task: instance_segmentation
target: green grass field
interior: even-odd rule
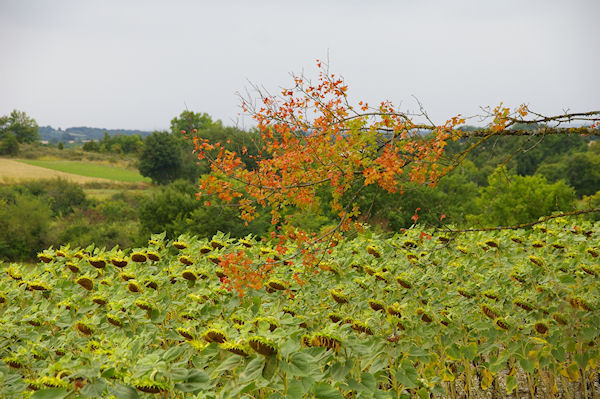
[[[59,171],[78,175],[96,178],[102,178],[116,181],[137,183],[138,182],[150,182],[150,179],[142,176],[135,170],[124,169],[116,167],[94,163],[74,161],[56,160],[19,160],[22,162],[31,165]]]

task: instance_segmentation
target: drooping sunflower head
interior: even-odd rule
[[[94,334],[94,330],[89,324],[84,321],[80,321],[76,323],[75,324],[75,329],[79,332],[83,334],[83,335],[90,336]]]
[[[528,258],[530,262],[539,267],[541,267],[545,264],[544,263],[543,259],[537,256],[533,255],[529,255]]]
[[[68,388],[70,387],[70,383],[66,381],[56,377],[52,376],[44,376],[42,377],[37,379],[37,382],[42,385],[49,388]]]
[[[203,333],[202,337],[206,342],[210,343],[215,342],[221,344],[219,343],[223,343],[228,340],[227,339],[225,332],[219,329],[212,328],[207,330]]]
[[[224,248],[226,244],[222,241],[217,239],[212,239],[210,243],[211,248],[220,249]]]
[[[168,384],[147,378],[143,378],[132,381],[132,385],[138,390],[145,393],[157,394],[158,393],[168,392],[169,388]]]
[[[111,257],[110,261],[115,267],[122,268],[128,265],[128,260],[122,257]]]
[[[85,289],[89,291],[91,291],[92,290],[94,285],[92,279],[86,276],[83,276],[76,279],[76,283],[78,284]]]
[[[504,330],[509,330],[510,326],[504,318],[496,318],[494,321],[495,325]]]
[[[548,331],[549,330],[548,323],[544,321],[539,321],[534,324],[534,328],[536,332],[542,335],[545,335]]]
[[[108,301],[107,300],[103,295],[96,295],[91,298],[92,302],[93,302],[101,306],[106,305]]]
[[[334,300],[336,302],[339,304],[345,304],[349,302],[349,296],[337,289],[331,289],[329,292],[331,296]]]
[[[341,345],[341,338],[334,334],[325,331],[321,331],[313,334],[310,342],[312,347],[323,347],[327,349],[334,350],[335,352],[339,352]]]
[[[146,254],[148,258],[149,259],[155,262],[160,261],[160,256],[158,252],[154,251],[148,251]]]
[[[141,309],[149,312],[156,309],[156,306],[149,302],[145,300],[141,299],[138,299],[134,302],[135,306],[136,306]]]
[[[131,259],[133,262],[142,263],[147,261],[147,256],[145,253],[138,251],[131,253]]]
[[[379,300],[374,299],[370,299],[367,301],[369,306],[372,310],[377,311],[385,312],[386,310],[386,306],[384,302]]]
[[[183,279],[190,281],[194,281],[198,278],[194,270],[190,269],[187,269],[183,271],[181,275]]]
[[[266,285],[275,290],[284,290],[288,289],[289,286],[285,281],[278,279],[273,278],[268,281]]]
[[[55,259],[55,258],[48,253],[44,252],[41,253],[38,253],[37,256],[39,260],[45,263],[48,263]]]
[[[189,266],[194,264],[194,262],[190,257],[185,255],[182,255],[178,257],[179,261],[179,262],[185,265]]]
[[[376,258],[380,258],[381,256],[381,252],[376,246],[372,245],[367,245],[366,250],[367,253],[375,257]]]
[[[219,344],[222,349],[239,356],[245,357],[249,356],[250,352],[250,351],[248,346],[241,343],[223,342],[225,343]]]
[[[249,346],[256,352],[264,356],[270,356],[276,354],[278,350],[277,346],[273,340],[260,336],[251,336],[248,341]]]
[[[137,282],[138,281],[131,279],[133,280],[129,280],[128,283],[127,287],[130,292],[134,293],[138,293],[142,290]]]
[[[102,269],[105,268],[106,264],[106,261],[101,257],[90,257],[88,260],[89,264],[98,269]]]
[[[122,327],[123,325],[123,323],[119,316],[118,315],[109,313],[106,317],[107,317],[107,321],[111,324],[118,327]]]
[[[367,335],[373,335],[373,331],[371,327],[365,322],[364,322],[357,320],[353,320],[351,327],[355,331],[363,333]]]
[[[185,242],[181,241],[176,241],[172,243],[174,244],[173,245],[176,249],[180,250],[188,248],[189,246],[190,245]]]
[[[195,336],[193,332],[189,329],[181,327],[177,327],[176,330],[181,336],[187,340],[193,340]]]

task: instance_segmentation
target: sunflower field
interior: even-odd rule
[[[482,398],[523,397],[600,398],[598,370],[600,363],[600,224],[581,223],[578,227],[558,219],[527,230],[428,235],[415,228],[383,239],[367,231],[353,239],[338,243],[315,267],[307,267],[293,258],[278,254],[269,242],[252,238],[232,239],[222,233],[209,240],[184,235],[171,242],[162,235],[154,235],[146,247],[133,249],[69,248],[49,249],[39,254],[39,265],[0,264],[0,398],[75,398]],[[268,259],[279,260],[260,289],[247,289],[242,296],[228,286],[224,258],[242,252],[258,266]]]

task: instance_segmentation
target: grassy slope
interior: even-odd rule
[[[149,182],[150,180],[140,175],[137,171],[119,168],[101,164],[77,161],[55,160],[21,160],[19,161],[31,165],[59,171],[72,174],[96,178],[100,178],[125,182]]]

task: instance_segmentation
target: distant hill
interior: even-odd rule
[[[80,142],[92,140],[100,140],[104,136],[105,132],[112,136],[117,135],[140,135],[144,137],[151,134],[151,131],[132,130],[122,129],[109,129],[86,127],[71,127],[64,130],[60,128],[56,129],[50,126],[39,127],[38,133],[39,131],[40,140],[51,142],[60,142],[78,141]]]

